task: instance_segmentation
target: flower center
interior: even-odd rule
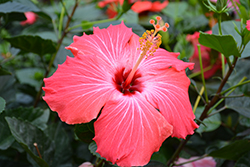
[[[152,24],[153,25],[155,30],[147,31],[145,32],[139,40],[140,44],[140,48],[137,49],[141,50],[141,53],[136,63],[132,69],[124,83],[125,87],[129,85],[134,77],[134,76],[139,65],[145,56],[147,58],[148,56],[153,55],[153,54],[159,47],[161,43],[161,35],[157,34],[157,32],[162,31],[167,31],[167,29],[169,26],[168,22],[164,24],[161,17],[159,16],[156,17],[157,22],[156,25],[154,20],[150,20],[150,24]],[[162,27],[160,24],[162,24],[164,25]]]
[[[141,76],[141,74],[137,71],[133,77],[130,84],[126,85],[125,82],[130,72],[131,71],[126,72],[126,73],[124,72],[125,68],[123,68],[119,70],[115,73],[114,79],[113,77],[114,84],[117,90],[124,94],[125,95],[130,95],[135,93],[136,91],[141,92],[142,92],[143,87],[142,83],[139,79]]]

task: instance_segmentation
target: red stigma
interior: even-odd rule
[[[157,16],[156,18],[159,22],[162,18],[160,16]]]
[[[161,30],[165,32],[166,32],[169,27],[169,25],[170,24],[166,23],[163,22],[161,17],[159,16],[156,17],[157,22],[155,25],[155,21],[152,19],[148,22],[153,25],[155,29],[155,32],[157,32]],[[162,25],[164,26],[161,26]]]

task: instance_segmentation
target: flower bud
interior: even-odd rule
[[[217,0],[216,7],[217,11],[222,11],[224,7],[225,8],[227,5],[227,0]]]

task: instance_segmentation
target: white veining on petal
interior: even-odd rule
[[[94,139],[97,144],[97,152],[104,156],[108,160],[121,166],[140,166],[146,164],[150,159],[151,154],[155,151],[159,151],[158,150],[161,144],[165,139],[168,136],[172,133],[172,127],[168,124],[160,113],[154,108],[138,93],[131,96],[119,96],[117,100],[111,101],[107,103],[104,107],[102,112],[100,116],[95,123],[95,127],[96,135]]]

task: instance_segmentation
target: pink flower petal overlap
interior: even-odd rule
[[[108,160],[115,163],[120,166],[139,166],[147,164],[149,162],[151,155],[150,153],[158,151],[162,143],[165,139],[171,135],[172,131],[172,127],[156,109],[144,99],[144,97],[137,92],[134,96],[122,96],[122,95],[115,100],[107,102],[102,111],[101,115],[95,123],[95,133],[96,135],[94,139],[98,146],[97,152]]]
[[[184,71],[177,72],[175,68],[170,68],[156,77],[152,76],[145,77],[144,86],[145,91],[142,94],[146,96],[147,100],[156,108],[159,109],[162,114],[169,123],[173,126],[173,130],[172,137],[185,138],[189,134],[193,134],[193,129],[198,128],[198,125],[194,122],[195,116],[185,111],[193,111],[189,101],[187,101],[188,97],[188,89],[186,85],[190,82]]]
[[[168,52],[162,49],[157,49],[153,56],[149,56],[141,62],[130,84],[124,84],[129,73],[139,57],[141,52],[138,48],[140,48],[139,37],[122,23],[120,25],[110,26],[106,29],[95,28],[93,36],[84,34],[82,37],[74,37],[74,41],[67,49],[71,50],[75,57],[73,58],[68,57],[65,63],[59,66],[57,70],[51,77],[44,80],[45,86],[43,89],[45,93],[44,99],[52,110],[57,112],[62,121],[71,124],[85,123],[97,118],[96,122],[94,123],[95,135],[94,139],[97,145],[97,152],[106,159],[121,166],[141,166],[148,163],[153,152],[158,151],[163,141],[170,136],[184,138],[188,135],[194,133],[194,129],[199,126],[194,122],[194,117],[188,95],[188,89],[190,82],[185,73],[186,68],[193,69],[193,63],[186,63],[177,59],[178,54]]]
[[[52,77],[44,79],[45,85],[43,89],[45,92],[44,100],[45,100],[53,111],[57,111],[61,120],[69,124],[74,124],[90,122],[92,119],[96,118],[101,108],[116,90],[112,84],[112,78],[111,74],[106,71],[110,69],[105,69],[100,62],[99,58],[93,55],[82,55],[80,54],[74,58],[68,57],[66,61],[63,65],[59,65],[57,70]]]
[[[82,37],[74,36],[74,41],[70,46],[66,47],[67,49],[71,50],[74,55],[79,52],[83,54],[85,54],[94,55],[100,57],[103,61],[104,66],[108,66],[113,68],[117,68],[118,63],[116,62],[125,62],[128,57],[130,53],[129,52],[128,44],[128,42],[133,33],[131,29],[127,28],[124,24],[119,24],[121,25],[114,26],[110,25],[108,29],[104,29],[100,30],[98,27],[94,29],[93,33],[95,34],[93,35],[88,35],[84,34]]]

